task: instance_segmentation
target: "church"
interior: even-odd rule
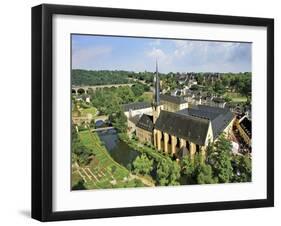
[[[190,108],[187,102],[177,96],[160,95],[160,81],[158,73],[158,66],[156,62],[156,70],[154,82],[154,99],[152,104],[143,102],[133,103],[123,105],[123,109],[128,121],[128,133],[130,134],[134,133],[140,142],[152,144],[158,150],[174,156],[180,158],[189,153],[191,157],[200,152],[205,155],[206,148],[209,143],[216,141],[219,135],[223,133],[227,136],[232,129],[234,120],[234,116],[228,108],[222,108],[203,105],[197,105]]]

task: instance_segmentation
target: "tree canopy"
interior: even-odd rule
[[[71,139],[72,145],[72,161],[79,163],[77,164],[82,164],[84,165],[89,163],[90,159],[89,159],[92,154],[92,152],[84,146],[79,138],[79,137],[73,125],[72,127],[72,135]]]
[[[87,70],[73,69],[72,72],[72,85],[79,85],[77,86],[86,85],[96,85],[117,84],[124,84],[129,83],[129,81],[128,77],[130,73],[131,72],[123,71],[110,71],[106,70],[102,71]]]
[[[185,155],[182,160],[181,162],[182,170],[183,175],[185,175],[187,184],[209,184],[216,183],[216,181],[213,177],[212,167],[201,160],[201,156],[197,154],[196,154],[194,158],[195,159],[191,159],[190,155]]]
[[[151,83],[153,82],[154,72],[135,72],[131,71],[115,70],[91,70],[73,69],[72,72],[72,85],[82,86],[83,85],[87,85],[92,86],[97,85],[118,84],[125,84],[134,82],[135,80],[139,80],[144,81],[147,83]]]
[[[157,182],[160,183],[158,184],[163,186],[168,185],[179,185],[180,173],[180,167],[178,163],[169,159],[163,159],[158,163],[157,168]]]
[[[246,155],[237,155],[233,158],[232,162],[233,172],[233,176],[232,181],[235,182],[250,182],[252,178],[252,166],[250,156]]]
[[[212,167],[214,178],[220,183],[224,183],[231,182],[233,171],[232,173],[233,170],[231,162],[231,154],[232,146],[230,142],[230,141],[225,138],[224,134],[222,134],[215,143],[209,145],[207,149],[207,163]]]
[[[153,160],[151,160],[145,155],[147,154],[142,154],[142,155],[137,157],[133,162],[134,172],[138,174],[149,175],[153,168]]]

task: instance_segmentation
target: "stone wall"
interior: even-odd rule
[[[153,141],[153,137],[152,132],[150,132],[146,130],[142,129],[138,127],[136,127],[136,135],[140,142],[143,143],[151,143],[152,145]]]

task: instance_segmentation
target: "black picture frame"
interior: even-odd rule
[[[170,12],[109,8],[57,5],[43,4],[32,8],[32,218],[42,221],[71,220],[76,219],[115,217],[128,216],[187,212],[204,211],[265,207],[270,207],[274,206],[274,19],[230,16],[197,14]],[[56,212],[52,210],[52,129],[52,97],[53,99],[52,88],[52,19],[54,14],[91,16],[118,18],[139,19],[189,22],[231,25],[241,25],[267,27],[267,198],[254,200],[217,202],[186,204],[175,204],[156,206],[86,210],[79,210]]]

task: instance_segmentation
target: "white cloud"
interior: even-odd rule
[[[156,48],[154,47],[151,51],[147,52],[147,55],[152,58],[159,59],[163,59],[167,58],[167,56],[162,49],[158,48]]]
[[[194,50],[195,43],[191,41],[183,40],[174,40],[173,42],[175,46],[175,48],[174,53],[175,57],[180,58],[185,56],[190,53]]]
[[[172,66],[173,59],[171,55],[166,51],[165,52],[162,48],[158,48],[154,47],[152,49],[146,52],[146,56],[149,58],[148,62],[154,62],[157,60],[159,65],[161,65],[160,71],[170,71]],[[152,70],[154,70],[154,64],[152,64]]]
[[[191,70],[198,71],[224,71],[251,70],[251,45],[243,43],[225,42],[199,41],[191,40],[174,40],[164,41],[158,46],[153,46],[150,50],[146,52],[147,56],[153,60],[158,59],[160,66],[160,70],[168,71],[177,70],[187,71]]]
[[[112,42],[105,42],[102,44],[81,42],[73,42],[72,62],[73,68],[104,69],[109,68],[144,71],[145,70],[155,70],[155,61],[158,60],[159,64],[159,69],[161,72],[180,71],[251,71],[251,44],[229,42],[185,40],[153,39],[148,40],[146,38],[147,42],[142,42],[138,51],[132,51],[132,45],[128,45],[128,47],[114,52],[116,43]]]

